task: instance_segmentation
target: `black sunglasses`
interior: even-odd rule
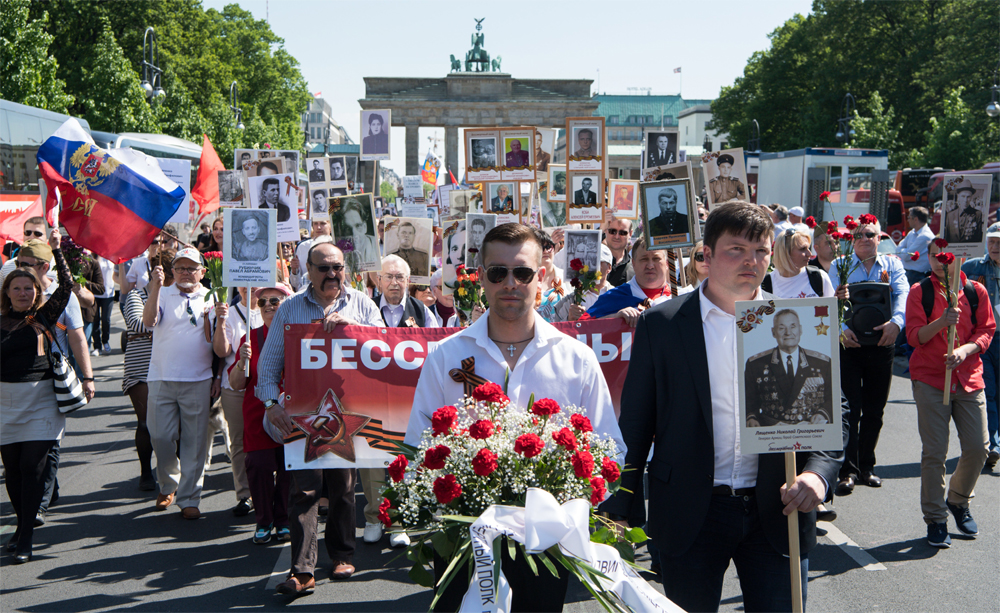
[[[332,269],[334,273],[339,273],[344,270],[345,266],[343,264],[325,265],[317,265],[311,262],[309,262],[310,265],[321,273],[326,274]]]
[[[520,266],[510,269],[505,266],[492,266],[486,269],[486,276],[488,281],[494,284],[499,284],[505,281],[509,272],[513,272],[514,279],[521,284],[526,284],[532,281],[537,271],[537,270],[524,266]]]
[[[628,236],[629,232],[629,231],[625,230],[609,229],[608,228],[607,233],[613,236]]]
[[[29,264],[29,263],[18,260],[17,262],[17,266],[20,267],[35,267],[39,266],[45,262],[37,262],[34,264]]]
[[[865,232],[859,232],[854,235],[856,239],[863,237],[865,237],[869,239],[873,239],[880,235],[876,233],[871,231],[867,231]]]
[[[258,298],[257,303],[258,307],[262,308],[267,305],[276,306],[281,305],[282,299],[275,297],[271,297],[269,298]]]
[[[35,231],[25,230],[24,232],[24,236],[33,236],[39,238],[45,237],[44,236],[44,232],[39,231]]]
[[[704,253],[702,252],[697,252],[699,253],[695,253],[693,257],[696,262],[704,262]]]

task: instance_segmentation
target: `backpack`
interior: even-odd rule
[[[806,265],[806,270],[810,286],[819,298],[823,296],[823,280],[820,268],[809,265]],[[772,285],[770,274],[766,274],[764,279],[761,285],[761,289],[766,292],[773,294]]]
[[[919,282],[922,293],[921,299],[926,318],[930,321],[934,303],[934,294],[932,277],[927,277]],[[979,298],[972,281],[968,279],[963,289],[970,308],[973,327],[977,327],[977,313]]]

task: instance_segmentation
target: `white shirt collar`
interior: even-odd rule
[[[518,362],[529,359],[533,355],[542,347],[546,345],[551,339],[561,337],[563,333],[550,324],[536,312],[532,309],[535,319],[534,336],[522,352]],[[485,314],[461,333],[475,340],[476,344],[484,349],[501,364],[505,365],[506,361],[498,346],[489,338],[488,329],[489,309]]]
[[[388,307],[391,311],[395,311],[400,310],[405,308],[402,301],[397,306],[387,302],[384,294],[380,296],[380,302],[379,306],[380,310],[383,308]]]
[[[700,294],[700,308],[701,316],[703,321],[707,318],[708,314],[714,310],[727,317],[735,317],[735,315],[731,315],[713,303],[705,294],[705,289],[710,281],[710,279],[705,279],[699,285],[697,290]],[[762,290],[758,286],[753,300],[758,300],[762,299]]]

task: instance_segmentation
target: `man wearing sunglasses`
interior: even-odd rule
[[[211,399],[220,394],[221,378],[213,375],[213,349],[209,332],[212,300],[207,289],[200,282],[204,274],[201,256],[196,249],[188,247],[177,251],[172,262],[174,285],[163,287],[165,275],[162,265],[155,266],[150,275],[147,300],[143,312],[143,325],[153,330],[153,341],[148,373],[147,425],[156,458],[156,468],[159,490],[155,510],[166,510],[175,502],[182,510],[182,518],[191,520],[198,519],[206,457],[212,434],[208,426]]]
[[[881,254],[877,251],[881,233],[880,222],[872,215],[861,215],[859,227],[854,230],[853,254],[842,256],[849,259],[853,270],[847,280],[848,284],[866,281],[888,283],[891,287],[892,314],[890,320],[872,328],[882,333],[876,345],[861,346],[855,333],[845,325],[842,329],[841,368],[842,387],[850,405],[850,437],[836,490],[838,496],[852,493],[856,482],[875,488],[882,486],[880,478],[873,473],[876,462],[875,451],[883,421],[884,408],[890,392],[896,338],[903,326],[909,286],[902,263],[898,257]],[[836,259],[830,269],[834,270],[837,265]]]
[[[629,251],[633,227],[632,221],[627,219],[618,219],[608,216],[606,210],[606,226],[604,243],[609,248],[613,258],[612,265],[607,277],[607,282],[614,287],[620,286],[629,280],[634,274],[630,266],[631,260]]]
[[[281,594],[306,595],[316,587],[314,575],[317,558],[319,500],[323,494],[324,479],[329,497],[329,506],[324,541],[333,567],[331,574],[334,579],[349,579],[355,570],[352,563],[355,547],[355,474],[353,469],[292,470],[290,521],[292,535],[291,548],[291,569],[287,580],[276,588]],[[283,330],[285,324],[296,324],[322,322],[326,331],[332,331],[338,325],[384,326],[384,322],[375,304],[367,295],[354,289],[345,281],[346,271],[343,252],[331,242],[319,242],[310,248],[305,259],[309,285],[280,306],[272,322],[271,329]],[[279,403],[285,360],[284,335],[268,334],[258,362],[258,382],[254,393],[264,404],[268,422],[284,436],[290,435],[296,428]]]
[[[47,240],[45,222],[42,217],[31,217],[23,224],[23,236],[22,245],[29,240],[38,240],[43,242]],[[17,268],[17,263],[15,258],[20,248],[16,243],[11,242],[8,246],[12,248],[9,257],[11,258],[0,267],[0,285],[3,282],[8,274]],[[56,281],[55,270],[55,263],[53,259],[50,263],[49,277],[52,281]]]

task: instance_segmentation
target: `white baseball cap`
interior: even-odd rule
[[[613,257],[612,253],[607,245],[601,244],[601,251],[600,262],[602,263],[606,262],[610,265],[613,265]]]
[[[202,265],[202,261],[201,254],[197,251],[199,250],[189,247],[177,250],[172,262],[175,263],[180,259],[188,259],[198,264],[199,266]]]
[[[1000,238],[1000,222],[998,222],[993,224],[988,228],[987,233],[987,238]]]
[[[790,215],[794,215],[800,217],[804,217],[804,209],[800,206],[796,206],[789,209],[788,212]]]

